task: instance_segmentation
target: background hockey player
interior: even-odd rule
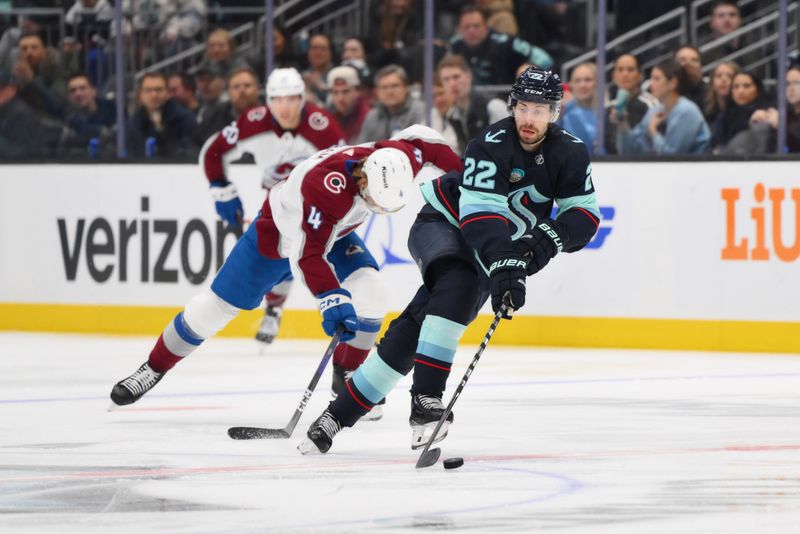
[[[511,116],[486,127],[466,148],[463,173],[452,172],[422,186],[426,202],[410,231],[409,250],[422,273],[424,283],[405,310],[391,325],[374,352],[346,383],[345,392],[337,397],[309,429],[300,452],[327,452],[336,433],[344,426],[352,426],[394,387],[401,377],[414,370],[411,403],[412,449],[426,445],[430,432],[444,412],[442,397],[458,343],[465,329],[489,296],[495,313],[507,297],[511,313],[525,305],[525,278],[540,271],[559,251],[574,252],[585,246],[597,231],[599,219],[587,149],[582,142],[555,124],[564,90],[557,75],[530,66],[514,82],[507,102]],[[558,207],[555,219],[550,217],[555,202]],[[448,429],[444,425],[439,439],[444,438]]]
[[[232,228],[241,229],[244,212],[235,185],[227,180],[227,164],[247,153],[253,154],[257,167],[262,173],[262,186],[268,190],[286,178],[295,166],[321,149],[343,144],[344,135],[338,123],[326,110],[305,101],[305,85],[299,72],[294,68],[274,69],[268,79],[266,87],[268,105],[251,108],[237,120],[207,140],[200,153],[199,160],[206,177],[210,182],[212,195],[218,215]],[[266,296],[266,311],[255,339],[270,344],[278,333],[283,306],[291,287],[291,278],[275,286]]]
[[[424,165],[432,165],[443,171],[461,170],[461,162],[438,133],[424,126],[411,126],[391,140],[355,146],[333,147],[319,152],[296,167],[287,179],[272,187],[259,216],[239,240],[208,289],[193,298],[164,330],[146,362],[132,375],[116,384],[111,393],[112,402],[118,406],[133,403],[154,386],[168,370],[196,349],[204,339],[219,331],[243,309],[255,309],[265,293],[291,276],[290,262],[302,281],[317,298],[326,334],[332,336],[340,324],[345,330],[334,353],[334,389],[337,389],[337,368],[340,387],[344,386],[344,375],[362,363],[375,342],[385,313],[382,282],[378,272],[378,266],[361,238],[353,232],[372,213],[392,213],[403,207],[408,200],[413,179]]]

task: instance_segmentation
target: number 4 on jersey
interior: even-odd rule
[[[321,213],[319,211],[315,206],[311,206],[310,213],[307,222],[314,230],[318,229],[322,223]]]

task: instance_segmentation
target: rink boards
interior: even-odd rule
[[[504,322],[493,340],[504,344],[800,352],[800,179],[797,162],[595,163],[593,177],[603,218],[598,235],[583,252],[558,255],[545,270],[528,280],[528,305],[510,322]],[[62,165],[0,165],[0,329],[138,334],[156,334],[189,298],[206,286],[236,240],[218,222],[201,170],[191,165]],[[358,230],[382,268],[387,287],[389,309],[399,313],[421,282],[406,248],[407,232],[421,203],[420,197],[398,215],[375,217]],[[287,305],[282,334],[287,337],[323,337],[313,297],[297,284]],[[264,197],[255,166],[234,166],[232,174],[245,203],[247,218],[254,217]],[[224,335],[251,336],[261,313],[256,311],[243,313],[224,330]],[[480,341],[488,323],[480,319],[467,331],[465,342]]]

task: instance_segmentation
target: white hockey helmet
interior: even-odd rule
[[[361,192],[371,210],[377,213],[393,213],[404,207],[408,201],[413,181],[413,171],[408,157],[401,150],[394,148],[381,148],[373,152],[366,160],[361,170],[367,176],[367,184]]]
[[[305,84],[301,75],[295,68],[276,68],[269,75],[266,86],[266,94],[268,102],[271,97],[289,96],[301,96],[303,103],[305,103]]]

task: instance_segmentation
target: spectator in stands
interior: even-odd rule
[[[487,111],[488,99],[472,89],[472,74],[466,60],[461,56],[453,54],[444,57],[438,64],[436,73],[453,99],[453,103],[445,116],[452,126],[457,136],[459,153],[463,153],[468,142],[489,123],[488,110]]]
[[[114,15],[113,6],[109,4],[108,0],[76,0],[67,12],[64,18],[65,23],[74,27],[79,25],[84,22],[88,21],[93,22],[108,23],[113,19]]]
[[[328,87],[326,83],[326,79],[329,71],[333,68],[333,60],[334,54],[333,45],[329,37],[323,34],[317,34],[310,37],[307,58],[309,67],[302,74],[309,94],[318,105],[324,105],[327,99],[328,93]]]
[[[184,73],[173,73],[168,78],[168,92],[170,97],[174,99],[188,110],[197,115],[201,106],[197,96],[197,85],[194,77]]]
[[[367,115],[358,138],[358,143],[387,139],[410,125],[426,123],[424,104],[411,96],[407,74],[402,67],[395,65],[389,65],[379,70],[375,76],[375,88],[376,102]]]
[[[21,159],[53,156],[57,148],[62,135],[62,128],[44,124],[41,119],[17,94],[17,83],[10,70],[0,67],[0,160]]]
[[[742,23],[742,19],[740,11],[737,4],[734,0],[716,0],[712,6],[709,21],[709,27],[712,32],[713,38],[717,38],[731,33],[741,27]]]
[[[357,69],[348,65],[341,65],[330,70],[327,79],[327,85],[330,89],[329,94],[330,104],[328,108],[344,131],[346,143],[351,144],[357,139],[364,121],[370,109],[369,101],[361,88],[361,82]]]
[[[421,10],[421,3],[416,0],[383,0],[379,8],[372,11],[367,42],[372,64],[377,68],[392,64],[398,64],[408,69],[410,57],[423,37],[422,33],[424,26]]]
[[[101,143],[111,138],[116,124],[116,106],[113,101],[98,97],[95,87],[91,83],[87,75],[83,74],[77,74],[70,77],[68,81],[68,92],[69,106],[66,118],[67,125],[72,131],[71,145],[85,150],[91,138],[97,138]]]
[[[740,10],[736,2],[732,0],[718,0],[712,6],[709,22],[709,27],[712,32],[712,38],[716,39],[727,35],[739,29],[742,25],[742,19]],[[740,36],[726,42],[722,45],[708,50],[705,54],[706,63],[713,63],[740,50],[750,42],[746,36]],[[756,50],[731,58],[745,69],[749,65],[759,60],[761,56],[761,50]]]
[[[241,67],[231,72],[227,81],[227,101],[210,107],[208,112],[198,118],[198,122],[193,135],[196,145],[201,146],[210,137],[237,119],[242,114],[253,107],[259,105],[259,82],[256,74],[250,67]]]
[[[534,45],[546,46],[548,52],[554,59],[557,64],[585,52],[587,19],[592,19],[586,13],[586,3],[569,0],[515,0],[515,14],[519,29],[518,37]],[[619,20],[623,16],[618,5],[621,1],[615,0],[614,5],[615,20]],[[651,0],[646,6],[648,13],[652,19],[652,12],[650,8],[655,1]]]
[[[710,125],[714,125],[718,116],[724,109],[730,93],[733,77],[739,72],[739,68],[737,64],[733,62],[723,62],[716,66],[712,71],[710,77],[710,85],[706,97],[706,101],[703,109],[706,122]]]
[[[561,125],[569,132],[581,140],[586,146],[589,153],[593,154],[596,134],[596,118],[595,113],[597,78],[597,71],[595,63],[583,63],[576,66],[572,71],[569,84],[573,97],[564,107],[561,117]]]
[[[689,45],[684,45],[676,51],[674,59],[686,72],[688,78],[686,86],[682,95],[693,101],[701,110],[704,108],[708,89],[707,85],[702,78],[702,64],[700,52],[697,48]]]
[[[492,29],[498,32],[512,36],[517,36],[519,32],[519,28],[514,13],[514,0],[476,0],[477,7],[483,11],[486,17],[487,25]]]
[[[343,65],[350,65],[358,70],[362,87],[367,87],[371,86],[371,71],[368,65],[367,60],[364,43],[360,38],[351,36],[345,39],[342,45],[341,58]]]
[[[0,68],[5,68],[10,71],[16,63],[19,54],[18,43],[22,34],[33,34],[41,32],[41,27],[38,22],[29,17],[20,16],[19,21],[19,25],[15,27],[10,27],[5,30],[0,37]]]
[[[149,156],[170,157],[191,155],[194,148],[191,141],[191,136],[196,124],[195,116],[176,101],[168,97],[166,77],[159,73],[146,73],[140,81],[137,93],[138,106],[128,126],[128,153],[135,157]]]
[[[202,121],[199,117],[209,112],[209,110],[219,103],[223,102],[226,98],[224,97],[226,80],[223,68],[215,62],[211,62],[200,66],[199,70],[195,73],[195,78],[200,99],[200,107],[197,111],[198,119]]]
[[[787,70],[786,79],[787,116],[786,121],[786,147],[790,153],[800,153],[800,65],[796,65]],[[756,110],[751,117],[751,128],[755,137],[747,140],[742,144],[746,147],[756,147],[749,152],[755,154],[763,153],[774,150],[777,129],[779,124],[779,113],[776,108],[772,107],[766,110]]]
[[[206,43],[206,50],[200,68],[206,66],[215,65],[222,75],[226,77],[232,70],[247,66],[244,60],[237,57],[235,42],[228,31],[224,29],[216,29],[208,35]]]
[[[514,82],[514,74],[518,66],[526,62],[548,69],[552,66],[553,62],[549,54],[542,49],[531,45],[524,40],[496,32],[488,27],[485,16],[481,10],[474,6],[467,6],[461,12],[459,20],[459,34],[451,39],[452,53],[462,55],[470,64],[475,85],[509,84]]]
[[[18,96],[34,110],[50,118],[59,120],[63,119],[66,107],[66,75],[61,65],[61,58],[55,49],[45,47],[42,37],[37,34],[22,34],[19,41],[19,57],[13,71],[17,85]]]
[[[292,42],[291,37],[286,29],[275,22],[273,25],[273,44],[274,64],[276,68],[297,68],[299,64]],[[262,51],[257,51],[258,57],[263,57]],[[261,73],[266,69],[261,69]]]
[[[605,137],[605,149],[607,154],[617,154],[616,142],[617,132],[617,115],[626,114],[628,124],[638,124],[649,109],[657,105],[658,101],[651,93],[641,90],[642,76],[638,59],[633,54],[623,54],[615,60],[612,74],[613,88],[611,93],[612,101],[606,108]]]
[[[207,6],[204,0],[163,0],[159,2],[160,8],[160,17],[161,29],[160,39],[166,46],[165,56],[169,56],[193,46],[197,42],[201,32],[206,24],[206,16]]]
[[[761,80],[750,73],[740,72],[732,78],[731,92],[724,109],[719,115],[714,125],[711,143],[716,153],[723,153],[727,144],[738,134],[748,129],[750,125],[750,120],[756,110],[765,110],[770,107],[770,103],[765,94]]]
[[[445,88],[438,74],[434,74],[433,101],[433,107],[431,117],[431,127],[442,135],[448,144],[454,151],[458,152],[458,138],[456,132],[451,123],[447,120],[446,116],[453,104],[453,97],[450,91]]]
[[[707,150],[710,139],[710,132],[699,108],[690,100],[681,95],[681,84],[687,84],[687,73],[676,62],[669,60],[658,64],[652,69],[649,90],[659,100],[660,104],[648,110],[642,120],[632,127],[624,115],[618,119],[617,145],[620,155],[638,154],[701,154]]]

